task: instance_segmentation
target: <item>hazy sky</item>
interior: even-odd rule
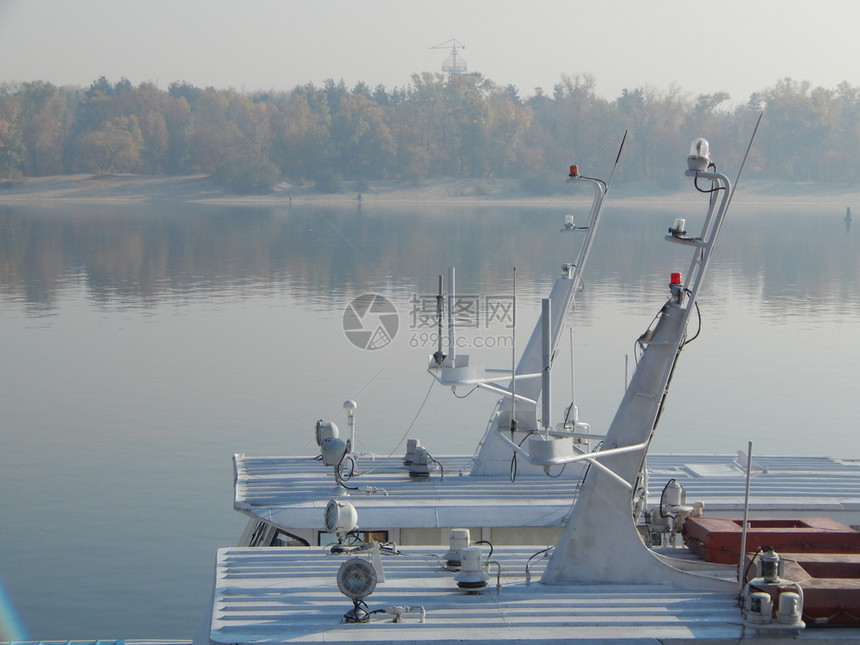
[[[460,54],[472,70],[501,85],[514,84],[525,98],[538,86],[550,93],[563,74],[588,73],[596,78],[598,95],[615,99],[623,88],[651,87],[665,91],[673,83],[692,98],[701,93],[730,92],[733,104],[745,102],[750,93],[770,87],[785,76],[834,89],[842,81],[860,87],[860,0],[724,0],[708,3],[685,0],[422,0],[0,0],[0,82],[44,81],[87,86],[103,74],[113,83],[126,76],[134,85],[151,80],[164,90],[172,81],[248,91],[273,89],[288,90],[299,84],[343,79],[350,88],[359,81],[392,89],[409,85],[412,72],[439,71],[449,51],[431,48],[455,38],[466,46]]]

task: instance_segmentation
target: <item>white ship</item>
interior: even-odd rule
[[[218,550],[211,608],[195,638],[195,643],[368,642],[522,642],[531,641],[684,642],[696,639],[714,642],[857,639],[860,616],[858,538],[860,463],[828,457],[773,457],[753,455],[752,442],[736,455],[712,456],[687,454],[647,456],[680,352],[696,335],[688,330],[732,196],[732,182],[713,165],[705,139],[694,141],[686,174],[708,202],[699,234],[690,234],[685,219],[674,220],[665,240],[691,248],[692,258],[686,273],[670,272],[668,299],[638,341],[641,352],[614,421],[600,434],[578,419],[572,402],[562,422],[550,422],[549,384],[555,348],[576,293],[610,184],[583,176],[572,166],[570,182],[590,184],[596,193],[576,262],[566,265],[543,306],[543,314],[517,365],[506,374],[477,368],[465,357],[436,351],[428,369],[442,384],[478,386],[502,394],[474,456],[433,456],[414,438],[406,455],[386,458],[352,453],[357,405],[347,400],[347,436],[325,421],[315,426],[321,455],[296,458],[235,456],[235,507],[253,518],[240,547]],[[579,228],[571,221],[562,226],[569,232]]]

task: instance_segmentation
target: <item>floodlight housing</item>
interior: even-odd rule
[[[342,563],[337,574],[337,583],[340,591],[353,601],[353,608],[342,617],[345,623],[365,623],[369,621],[370,617],[363,600],[373,592],[377,583],[377,575],[375,569],[371,563],[359,557],[353,557]]]
[[[332,422],[326,422],[321,419],[316,422],[315,433],[316,442],[318,446],[322,446],[323,441],[328,438],[337,438],[339,435],[339,428]]]
[[[349,451],[349,442],[337,437],[330,437],[323,440],[321,445],[322,451],[322,458],[324,466],[338,466]]]
[[[357,521],[357,512],[355,508],[351,503],[335,499],[331,499],[328,503],[325,510],[325,525],[328,532],[335,535],[340,539],[350,532],[358,528]]]
[[[338,570],[337,579],[338,588],[344,595],[353,600],[362,600],[373,592],[377,583],[377,576],[374,566],[368,561],[359,557],[354,557],[345,561]]]

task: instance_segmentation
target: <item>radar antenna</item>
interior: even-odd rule
[[[450,49],[451,53],[444,61],[442,67],[443,72],[448,73],[449,79],[451,78],[465,74],[467,70],[467,63],[462,57],[458,55],[458,49],[465,49],[465,45],[454,38],[438,45],[431,47],[431,49]]]

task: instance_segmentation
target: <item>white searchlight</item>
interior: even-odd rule
[[[326,422],[321,419],[315,423],[315,439],[318,446],[322,446],[324,439],[337,438],[339,435],[339,430],[336,424],[332,422]]]
[[[371,594],[377,585],[377,574],[372,564],[366,560],[358,557],[354,557],[343,562],[338,571],[337,578],[338,587],[341,592],[353,601],[353,608],[343,616],[343,623],[365,623],[369,621],[370,615],[364,602],[364,598]]]
[[[327,531],[337,537],[338,543],[332,547],[332,552],[343,552],[347,550],[343,545],[343,541],[346,535],[358,528],[357,521],[357,512],[354,506],[348,502],[340,501],[336,499],[331,499],[328,503],[325,510],[325,526]]]
[[[350,443],[338,437],[330,437],[323,440],[321,446],[322,460],[324,465],[337,467],[350,451]]]

